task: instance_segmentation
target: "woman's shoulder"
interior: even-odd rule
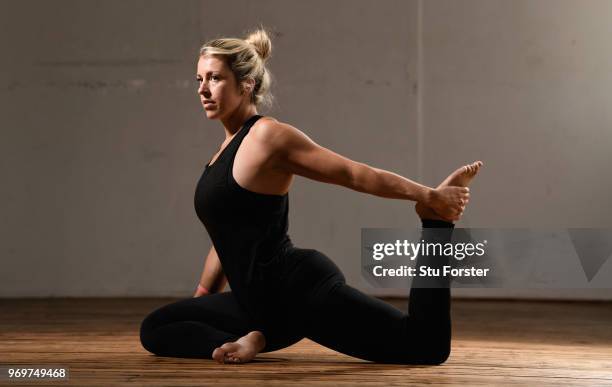
[[[251,130],[253,133],[253,140],[263,148],[265,148],[272,152],[277,151],[281,149],[285,151],[301,144],[306,139],[308,139],[307,136],[295,127],[287,123],[278,120],[273,117],[265,116],[256,121]]]
[[[297,129],[286,123],[278,120],[271,116],[263,116],[255,122],[251,130],[257,139],[265,141],[273,139],[278,137],[287,135],[287,132],[293,130],[297,130]]]
[[[263,127],[267,128],[272,127],[276,127],[279,125],[284,124],[284,123],[271,116],[265,116],[263,115],[254,123],[253,128],[258,128]]]

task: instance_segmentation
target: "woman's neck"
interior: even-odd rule
[[[250,105],[246,108],[242,109],[238,109],[230,116],[221,120],[226,132],[226,139],[234,135],[241,128],[245,121],[254,115],[258,114],[255,105]]]

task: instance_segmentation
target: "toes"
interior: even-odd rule
[[[240,359],[239,357],[234,355],[235,354],[230,354],[232,355],[226,355],[225,360],[224,358],[225,363],[240,363]]]
[[[218,347],[213,351],[212,356],[213,360],[214,360],[220,363],[223,363],[223,360],[225,356],[225,351]]]
[[[212,356],[213,360],[214,360],[222,364],[230,362],[236,362],[227,360],[230,359],[240,359],[236,355],[236,351],[238,348],[238,344],[231,342],[230,343],[226,343],[221,346],[216,348],[213,352]]]
[[[231,343],[226,343],[221,346],[220,348],[224,350],[227,353],[233,352],[232,353],[238,349],[238,345],[236,343],[230,342]]]

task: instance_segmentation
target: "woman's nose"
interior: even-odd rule
[[[199,86],[198,89],[198,94],[202,95],[209,94],[209,91],[207,86],[205,82],[203,81],[202,81]]]

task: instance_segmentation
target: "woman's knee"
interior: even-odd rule
[[[451,342],[450,337],[447,338],[442,335],[430,340],[423,352],[422,364],[433,365],[438,365],[442,364],[447,361],[450,355],[451,351]]]
[[[448,342],[440,344],[432,348],[432,350],[426,358],[427,364],[436,365],[440,365],[447,361],[450,355],[451,351],[451,344],[449,340]]]
[[[154,317],[150,314],[142,320],[140,327],[140,333],[139,335],[141,344],[143,348],[152,353],[156,354],[160,351],[155,344],[155,337],[154,332],[155,328]]]
[[[450,355],[451,350],[449,345],[445,347],[431,347],[424,350],[416,353],[411,351],[411,352],[400,357],[396,363],[408,365],[440,365],[447,361]]]
[[[428,354],[427,359],[429,364],[438,365],[444,363],[449,358],[451,351],[451,327],[450,320],[446,322],[442,322],[438,328],[430,331],[428,335],[429,339],[426,344],[429,350],[427,352]]]
[[[419,331],[415,337],[405,347],[406,351],[401,355],[402,363],[407,364],[439,365],[447,361],[451,352],[451,337],[449,325],[443,324],[436,328]]]

